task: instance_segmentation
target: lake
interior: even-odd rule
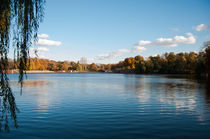
[[[24,84],[23,90],[20,94],[20,86],[17,82],[18,74],[10,74],[10,84],[16,99],[16,103],[20,111],[17,115],[18,129],[14,128],[13,122],[10,118],[10,132],[8,133],[3,130],[0,134],[0,139],[13,138],[26,138],[28,139],[43,138],[125,138],[129,139],[138,138],[210,138],[210,93],[209,84],[202,80],[198,80],[181,75],[130,75],[122,74],[90,73],[82,74],[77,73],[73,74],[28,74]]]

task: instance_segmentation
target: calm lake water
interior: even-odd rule
[[[18,75],[10,75],[10,81],[16,100],[17,105],[20,111],[17,115],[18,129],[14,128],[12,120],[10,121],[10,134],[4,131],[0,133],[0,138],[22,138],[32,139],[35,138],[124,138],[185,138],[210,138],[210,92],[208,83],[183,76],[167,75],[135,75],[113,74],[28,74],[28,79],[25,81],[22,96],[20,93],[20,85],[17,84]]]

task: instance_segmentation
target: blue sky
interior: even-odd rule
[[[167,52],[183,52],[196,51],[200,50],[204,41],[210,40],[210,17],[209,13],[210,5],[210,0],[128,0],[47,0],[46,3],[44,22],[40,24],[39,34],[46,34],[45,37],[41,36],[43,41],[48,40],[52,40],[52,42],[48,42],[41,44],[38,42],[36,47],[40,50],[40,57],[43,57],[54,60],[63,60],[76,61],[85,56],[89,62],[102,63],[115,63],[127,57],[141,55],[146,57]]]

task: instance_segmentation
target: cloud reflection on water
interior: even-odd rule
[[[49,86],[53,85],[52,84],[52,82],[45,80],[25,80],[23,84],[23,94],[28,97],[30,97],[30,99],[35,100],[37,106],[38,106],[36,110],[34,110],[40,113],[40,114],[44,115],[48,114],[48,106],[49,108],[53,101],[53,100],[50,93]]]
[[[152,105],[152,103],[159,103],[164,106],[159,108],[162,108],[165,112],[165,109],[171,109],[175,108],[178,114],[182,111],[184,111],[189,114],[197,116],[198,119],[201,123],[209,118],[205,116],[205,108],[201,108],[204,107],[208,107],[210,106],[205,104],[201,106],[201,102],[205,99],[209,102],[210,98],[206,98],[209,94],[209,90],[199,86],[200,84],[194,80],[185,78],[179,79],[181,78],[172,78],[172,79],[168,77],[164,78],[155,77],[153,78],[141,76],[137,76],[137,78],[133,78],[133,77],[128,80],[134,80],[134,83],[129,84],[128,88],[130,89],[134,89],[136,93],[136,95],[140,104],[148,105]],[[205,96],[202,95],[205,94]]]

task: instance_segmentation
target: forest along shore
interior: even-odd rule
[[[69,70],[71,71],[67,71],[61,70],[63,71],[57,71],[43,70],[30,70],[26,71],[27,74],[31,74],[35,73],[33,74],[40,73],[76,73],[79,71],[75,71]],[[13,74],[19,74],[18,70],[8,70],[8,73]]]
[[[90,64],[83,64],[79,62],[67,61],[55,61],[47,59],[42,59],[34,58],[28,59],[30,65],[27,65],[27,73],[56,73],[87,72],[104,72],[121,73],[144,74],[189,74],[206,75],[206,76],[210,75],[210,42],[206,49],[199,52],[185,52],[177,53],[171,52],[160,55],[152,56],[146,58],[142,56],[138,55],[134,57],[125,58],[124,60],[119,62],[115,64],[99,64],[94,63]],[[18,61],[16,63],[9,59],[9,73],[18,73]]]

